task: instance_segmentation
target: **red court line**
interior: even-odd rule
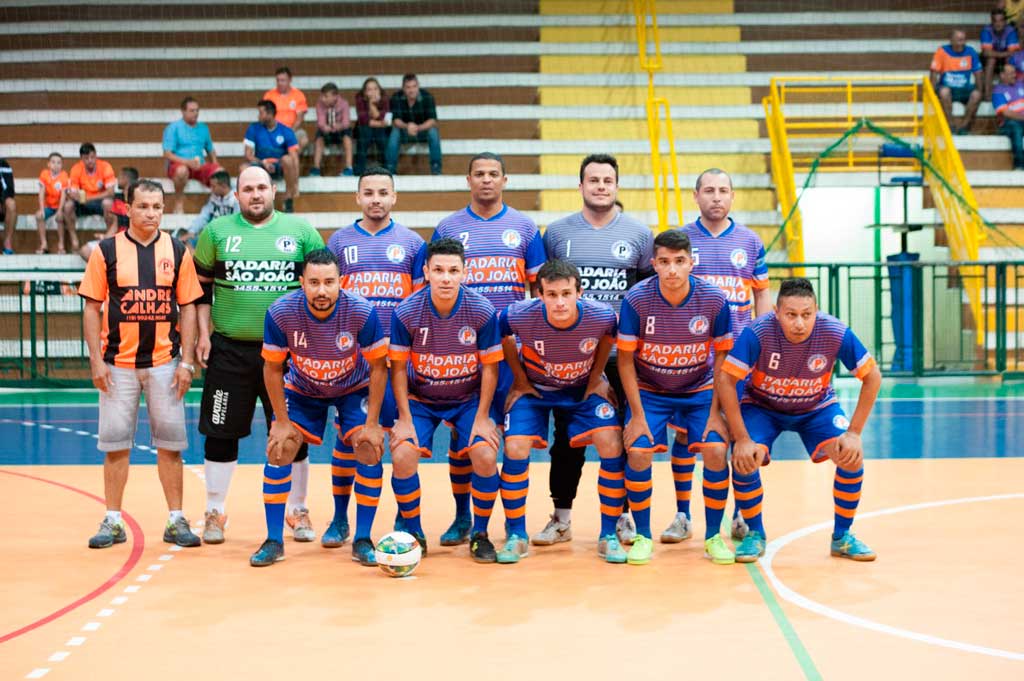
[[[21,628],[0,636],[0,644],[31,631],[57,619],[84,604],[96,598],[109,589],[130,573],[142,556],[145,544],[144,535],[140,526],[132,516],[122,510],[122,517],[132,531],[132,549],[129,556],[119,570],[101,585],[86,595],[44,617]],[[47,479],[6,470],[0,469],[0,473],[54,485],[87,497],[105,505],[105,500],[97,496],[77,488],[58,482]]]

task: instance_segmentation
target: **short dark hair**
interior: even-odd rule
[[[180,108],[183,112],[190,103],[199,103],[195,98],[191,96],[187,96],[181,101]]]
[[[679,229],[671,229],[659,233],[655,238],[653,244],[655,254],[658,248],[665,248],[672,251],[685,251],[691,254],[691,243],[687,234]]]
[[[502,174],[505,175],[506,171],[505,163],[502,157],[496,153],[484,151],[486,152],[481,152],[473,156],[470,160],[468,167],[467,174],[471,174],[473,165],[478,160],[489,160],[498,162],[500,165]]]
[[[134,167],[127,166],[121,168],[120,173],[126,176],[129,185],[138,181],[140,176],[138,169]]]
[[[258,101],[257,106],[264,109],[269,113],[276,116],[277,110],[276,104],[271,100],[266,99],[262,99]]]
[[[324,84],[321,89],[322,94],[334,93],[338,93],[338,86],[332,81]]]
[[[80,157],[85,156],[91,153],[96,153],[96,147],[92,143],[86,142],[81,145],[79,151]]]
[[[705,170],[698,175],[695,185],[695,190],[699,192],[701,188],[703,179],[704,179],[705,175],[724,175],[729,181],[730,189],[732,186],[732,178],[727,172],[719,168],[713,167]]]
[[[782,281],[777,298],[778,301],[786,297],[809,297],[816,300],[816,295],[813,286],[809,280],[805,278],[790,278]]]
[[[997,15],[1002,15],[1005,21],[1006,17],[1006,11],[1001,8],[994,8],[990,13],[990,18],[994,20]]]
[[[425,260],[428,264],[432,257],[436,255],[457,255],[465,264],[465,249],[461,241],[453,238],[441,238],[428,243]]]
[[[63,160],[64,157],[59,152],[53,151],[55,152],[51,152],[48,156],[48,160],[54,158],[52,157],[57,157]]]
[[[577,291],[581,291],[581,275],[576,265],[566,260],[558,258],[546,261],[541,267],[537,274],[537,280],[542,291],[544,282],[550,282],[563,279],[567,279],[575,282],[575,287]]]
[[[340,267],[336,256],[329,248],[320,248],[307,253],[304,259],[304,268],[313,265],[329,265],[333,264],[340,272]]]
[[[227,185],[229,188],[231,185],[231,177],[228,171],[221,169],[211,175],[210,178],[211,182],[217,182],[221,184]]]
[[[281,66],[276,69],[275,73],[275,77],[278,75],[285,74],[292,78],[292,73],[289,68],[290,67],[285,66]]]
[[[410,81],[418,81],[418,77],[413,73],[407,73],[403,75],[402,84],[404,87],[404,84]]]
[[[126,201],[130,206],[133,202],[136,191],[151,192],[158,192],[164,197],[164,189],[161,183],[155,180],[149,179],[141,179],[133,182],[128,186],[126,194]]]
[[[607,164],[612,166],[615,172],[616,184],[618,180],[619,170],[617,160],[614,156],[607,154],[590,154],[582,160],[579,171],[580,182],[583,183],[585,169],[590,163],[603,164]]]
[[[367,168],[361,173],[357,182],[357,188],[361,186],[362,179],[366,177],[377,176],[385,176],[389,178],[394,186],[394,176],[392,172],[385,167],[377,165],[378,166],[371,166]]]

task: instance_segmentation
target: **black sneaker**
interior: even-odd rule
[[[485,532],[474,533],[471,539],[470,546],[471,557],[475,562],[482,563],[494,563],[498,560],[495,548]]]
[[[116,523],[105,516],[97,533],[89,539],[88,547],[95,549],[107,548],[117,543],[122,543],[126,541],[126,531],[123,523]]]
[[[367,538],[360,538],[353,543],[352,550],[352,560],[363,566],[372,567],[377,565],[375,554],[375,548],[371,539]]]
[[[191,531],[188,520],[181,516],[173,522],[168,521],[163,536],[163,542],[170,543],[185,547],[197,547],[201,545],[201,539]]]
[[[272,565],[277,562],[284,560],[284,554],[283,543],[275,540],[267,539],[263,543],[258,551],[253,554],[250,558],[250,565],[254,567],[263,567]]]

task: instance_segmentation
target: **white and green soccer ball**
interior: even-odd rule
[[[406,532],[396,531],[383,536],[376,544],[375,555],[378,566],[387,575],[393,577],[406,577],[412,574],[420,562],[422,555],[421,547],[415,537]]]

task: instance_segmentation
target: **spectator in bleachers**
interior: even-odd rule
[[[946,118],[954,134],[963,135],[969,132],[982,97],[981,84],[977,75],[982,69],[980,57],[974,49],[966,44],[966,35],[963,30],[957,29],[952,32],[950,44],[939,47],[935,52],[931,65],[931,80],[941,101]],[[952,102],[962,103],[965,107],[964,115],[959,126],[954,127],[952,116]]]
[[[990,12],[991,24],[983,28],[981,34],[981,44],[984,61],[983,98],[986,99],[990,96],[994,75],[1000,72],[1008,57],[1020,50],[1019,38],[1015,28],[1007,23],[1005,10],[995,9]]]
[[[135,167],[123,167],[118,174],[117,183],[117,190],[113,195],[113,203],[111,210],[115,220],[113,225],[109,225],[106,231],[101,234],[97,233],[93,239],[85,243],[79,251],[79,255],[87,262],[93,251],[103,239],[112,237],[128,228],[130,222],[128,214],[128,203],[126,199],[128,188],[139,180],[141,174]]]
[[[231,187],[231,176],[225,171],[220,171],[211,177],[211,190],[209,199],[188,229],[179,231],[176,237],[186,243],[194,242],[206,225],[215,218],[238,213],[240,208],[237,198]]]
[[[1017,72],[1013,64],[1005,63],[1000,73],[1000,81],[994,88],[992,102],[999,124],[999,131],[1010,139],[1013,158],[1013,169],[1018,170],[1024,170],[1024,83],[1017,81]]]
[[[210,132],[206,123],[199,122],[199,104],[193,97],[186,97],[181,104],[181,118],[167,125],[163,134],[163,148],[164,156],[167,161],[167,175],[174,183],[175,198],[173,213],[184,213],[185,188],[189,179],[194,179],[209,187],[211,176],[222,168],[218,162]]]
[[[430,171],[432,175],[440,175],[442,171],[442,157],[435,102],[433,96],[425,89],[420,88],[416,75],[410,73],[403,77],[402,91],[391,96],[390,109],[392,116],[392,126],[385,154],[386,165],[393,174],[397,172],[397,167],[401,145],[418,142],[424,142],[428,144],[430,160]]]
[[[240,166],[242,170],[250,166],[257,165],[262,166],[274,180],[284,177],[286,186],[283,211],[287,213],[293,212],[293,199],[298,196],[299,144],[293,130],[276,119],[277,108],[273,101],[264,99],[258,102],[258,121],[251,124],[246,131],[243,143],[246,161]]]
[[[299,144],[299,154],[309,145],[308,135],[302,126],[308,107],[307,101],[302,91],[292,87],[292,74],[288,66],[282,66],[275,71],[276,86],[264,93],[263,99],[273,102],[276,107],[276,116],[278,121],[292,130]]]
[[[1006,16],[1007,22],[1014,25],[1019,29],[1022,16],[1022,10],[1024,10],[1024,0],[997,0],[995,4],[995,8],[1004,10]]]
[[[39,247],[36,251],[37,254],[49,253],[46,236],[46,223],[50,218],[54,218],[58,228],[58,235],[57,254],[64,254],[64,233],[62,208],[65,198],[64,189],[69,186],[69,178],[67,172],[63,170],[63,156],[57,152],[52,152],[48,158],[47,167],[40,172],[39,179],[39,209],[35,215],[37,230],[39,238]]]
[[[80,161],[73,166],[69,175],[69,186],[66,190],[66,199],[63,206],[64,222],[72,251],[79,251],[79,242],[76,229],[78,217],[93,215],[103,216],[108,231],[116,227],[116,218],[112,211],[114,194],[116,187],[116,178],[113,168],[108,162],[98,159],[95,146],[90,143],[85,143],[80,146]]]
[[[17,210],[15,196],[15,186],[13,170],[4,158],[0,158],[0,217],[4,222],[4,235],[3,254],[8,255],[14,254],[13,245],[13,237],[17,219]]]
[[[374,146],[379,157],[383,158],[389,137],[392,118],[389,101],[376,78],[370,77],[365,80],[361,89],[355,96],[357,119],[357,146],[354,173],[358,177],[365,171],[368,152]]]
[[[345,165],[341,175],[352,176],[352,139],[349,103],[339,93],[337,85],[329,81],[321,89],[321,94],[317,103],[317,131],[314,146],[314,156],[313,167],[310,172],[310,176],[318,176],[322,173],[320,167],[325,147],[342,145],[345,158]]]

